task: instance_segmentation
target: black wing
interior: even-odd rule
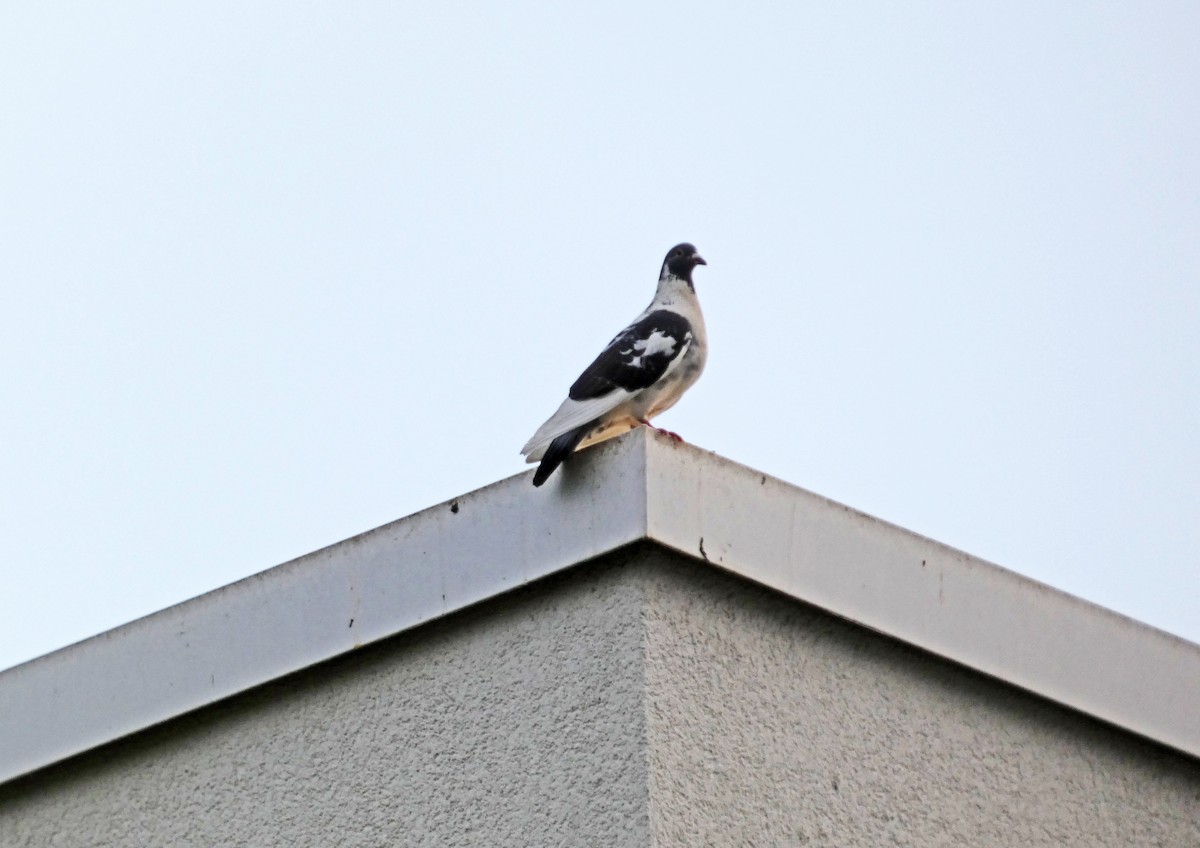
[[[618,388],[632,392],[646,388],[661,378],[670,364],[686,349],[692,338],[690,323],[680,314],[666,310],[657,310],[622,331],[581,375],[570,388],[569,397],[578,401],[601,397]]]

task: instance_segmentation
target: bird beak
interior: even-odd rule
[[[695,265],[707,265],[706,260],[702,256],[698,254],[694,254],[692,258]]]

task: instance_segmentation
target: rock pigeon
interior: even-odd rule
[[[616,436],[641,425],[650,426],[649,419],[671,407],[699,377],[705,365],[707,350],[705,326],[691,275],[695,266],[707,264],[690,243],[681,243],[668,251],[662,266],[655,295],[649,306],[610,342],[570,388],[567,398],[521,449],[528,463],[541,462],[533,478],[533,486],[540,486],[572,452]],[[679,441],[679,435],[659,430]]]

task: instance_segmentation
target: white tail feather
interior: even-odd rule
[[[526,462],[538,462],[553,439],[595,419],[603,419],[634,395],[624,390],[616,390],[601,397],[582,401],[576,401],[569,398],[562,403],[557,411],[538,429],[521,450],[526,457]]]

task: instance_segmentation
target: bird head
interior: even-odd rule
[[[660,275],[660,280],[672,276],[682,279],[692,286],[692,272],[695,266],[708,264],[699,254],[691,243],[681,243],[672,248],[668,253],[665,258]]]

